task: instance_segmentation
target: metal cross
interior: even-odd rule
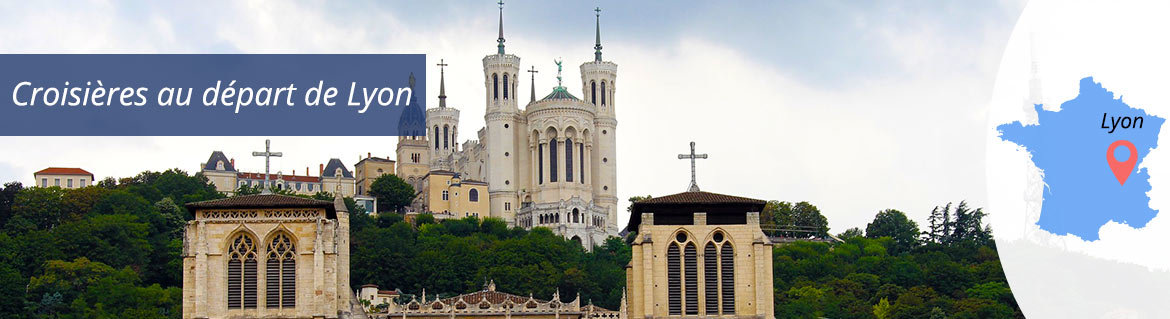
[[[270,185],[270,176],[270,157],[282,157],[282,152],[271,152],[270,147],[271,143],[269,139],[266,139],[265,144],[265,152],[253,152],[252,155],[257,157],[261,156],[265,157],[265,186],[261,193],[270,193],[269,189]]]
[[[444,67],[449,65],[447,64],[445,64],[444,59],[441,59],[440,63],[436,65],[441,67],[441,74],[444,70]]]
[[[531,88],[532,86],[531,95],[531,101],[535,101],[535,91],[534,78],[535,74],[539,72],[540,71],[535,70],[535,65],[531,66],[530,70],[526,70],[531,74]]]
[[[690,159],[691,163],[691,180],[690,184],[688,188],[688,192],[696,192],[700,191],[697,185],[696,180],[696,159],[707,159],[709,154],[695,154],[695,142],[691,141],[690,144],[691,149],[690,154],[679,154],[677,159]]]

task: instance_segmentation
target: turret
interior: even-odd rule
[[[607,221],[610,227],[616,232],[617,213],[616,164],[616,105],[615,100],[617,64],[602,59],[602,46],[600,40],[600,8],[595,8],[595,14],[596,23],[594,51],[594,61],[584,63],[580,66],[584,99],[589,104],[594,106],[597,110],[596,129],[592,134],[592,143],[585,145],[592,150],[586,152],[592,154],[591,160],[595,169],[591,173],[596,202],[600,206],[607,207],[609,211]]]
[[[431,155],[430,169],[454,170],[449,160],[451,154],[458,151],[458,136],[459,110],[447,107],[445,89],[445,64],[442,59],[439,65],[441,69],[439,107],[427,110],[428,137],[430,141],[428,145]]]
[[[506,54],[504,48],[503,19],[503,2],[500,0],[500,19],[497,53],[483,57],[483,65],[485,80],[485,102],[486,108],[485,117],[487,140],[485,150],[487,159],[486,172],[486,179],[489,184],[491,215],[512,222],[515,211],[518,207],[517,192],[519,156],[517,151],[516,130],[520,129],[517,125],[520,118],[517,105],[519,95],[517,91],[519,74],[520,58],[514,55]]]

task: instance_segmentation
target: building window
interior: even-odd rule
[[[41,183],[42,181],[41,186],[44,187],[48,187],[47,178],[42,178]]]
[[[302,184],[303,183],[299,182],[297,183],[296,184],[296,190],[299,191],[302,189]]]
[[[494,74],[492,75],[493,87],[493,99],[498,100],[499,98],[499,79],[498,74]]]
[[[668,249],[667,254],[668,300],[669,308],[668,306],[669,315],[682,315],[682,301],[681,259],[679,246],[675,243],[670,243]]]
[[[550,157],[549,155],[550,163],[550,182],[557,182],[558,173],[557,175],[558,168],[557,161],[558,153],[557,155],[558,146],[556,138],[549,140]]]
[[[449,193],[447,190],[443,190],[445,191],[442,191],[442,195],[441,196],[443,201],[449,200]]]
[[[573,182],[573,161],[572,163],[573,155],[573,143],[571,138],[566,138],[565,143],[565,159],[566,167],[565,178],[566,182]]]
[[[295,279],[296,275],[295,258],[295,246],[287,234],[278,234],[269,244],[267,248],[266,277],[266,307],[270,309],[281,308],[295,308]]]
[[[508,99],[509,97],[509,78],[508,74],[505,73],[503,76],[503,95],[504,99]]]
[[[544,163],[543,148],[544,144],[538,144],[538,156],[537,160],[538,162],[538,184],[543,184],[543,167]]]
[[[440,143],[439,130],[439,126],[435,125],[433,129],[433,134],[434,138],[435,148],[437,151],[439,148]]]
[[[505,211],[510,211],[511,209],[511,204],[510,202],[506,202],[504,203]]]
[[[476,189],[471,189],[469,192],[469,201],[472,202],[478,202],[479,198],[478,190]]]
[[[72,188],[73,186],[73,179],[67,179],[67,186],[68,188]]]
[[[606,95],[607,97],[608,93],[606,90],[606,82],[602,80],[601,85],[601,93],[602,91],[601,98],[601,105],[604,106],[606,105]]]
[[[228,251],[227,283],[228,309],[256,309],[257,297],[257,253],[253,238],[240,234],[233,239]]]
[[[584,143],[578,143],[579,147],[579,154],[581,166],[580,172],[581,176],[580,181],[581,184],[585,184],[585,164],[584,153],[585,155],[584,148]]]
[[[314,187],[314,184],[308,184],[307,186],[307,190],[309,191],[313,191]]]
[[[721,280],[722,292],[721,296],[722,302],[722,310],[725,315],[736,313],[735,312],[734,254],[733,246],[729,243],[724,243],[721,249],[720,256]]]
[[[87,185],[87,179],[82,178],[81,180],[80,178],[80,183],[79,187],[86,187]]]
[[[445,149],[449,148],[449,126],[444,125],[443,130],[443,148]]]
[[[591,92],[591,97],[590,102],[595,105],[597,104],[597,84],[594,80],[590,82]]]

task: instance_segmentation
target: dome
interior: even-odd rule
[[[580,100],[568,92],[566,88],[562,86],[558,86],[554,87],[553,91],[549,94],[542,98],[541,101],[558,99],[562,99],[575,100],[579,101]]]

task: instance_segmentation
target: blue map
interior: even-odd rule
[[[1099,239],[1098,229],[1110,220],[1137,228],[1144,227],[1158,212],[1150,208],[1147,192],[1151,189],[1147,170],[1140,168],[1145,156],[1157,146],[1158,135],[1165,119],[1149,115],[1143,110],[1131,107],[1090,77],[1080,80],[1078,96],[1062,104],[1059,111],[1048,111],[1037,105],[1038,124],[1026,126],[1017,121],[996,127],[1002,139],[1023,147],[1031,156],[1033,162],[1042,172],[1045,186],[1040,216],[1037,225],[1042,229],[1057,235],[1072,234],[1090,242]],[[1119,140],[1128,140],[1136,146],[1137,154],[1129,154],[1128,147],[1120,147],[1113,153],[1117,161],[1126,161],[1131,156],[1137,156],[1138,162],[1124,184],[1119,182],[1107,161],[1107,151],[1112,143]]]

